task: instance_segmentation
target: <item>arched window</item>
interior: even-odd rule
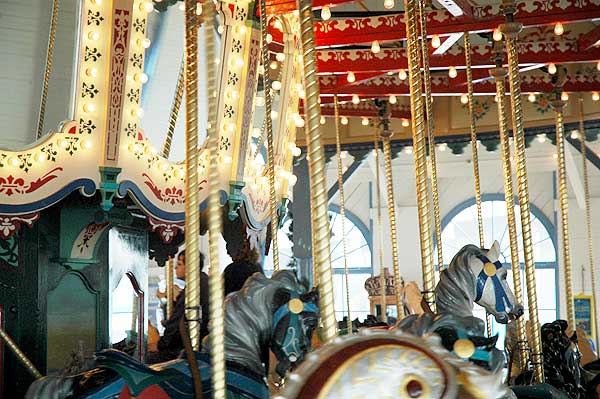
[[[539,319],[542,324],[556,320],[558,316],[557,283],[557,253],[553,226],[538,208],[531,204],[531,224],[533,243],[533,254],[536,267],[536,276]],[[442,242],[444,254],[444,262],[447,266],[455,254],[466,244],[479,244],[479,237],[477,219],[477,211],[474,198],[459,205],[446,216],[442,222]],[[511,288],[514,288],[511,269],[511,255],[506,210],[506,206],[503,195],[483,195],[482,210],[485,243],[488,247],[495,240],[499,242],[501,250],[500,260],[509,270],[507,279]],[[519,249],[519,260],[521,265],[525,313],[524,317],[528,318],[527,296],[525,284],[523,251],[522,246],[520,213],[518,204],[515,209]],[[476,316],[485,320],[485,313],[484,309],[476,305],[474,312]],[[503,334],[505,329],[494,323],[493,328],[495,333]]]

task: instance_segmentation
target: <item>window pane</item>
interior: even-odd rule
[[[364,286],[365,281],[372,276],[369,274],[359,274],[357,273],[348,275],[350,291],[350,307],[351,317],[354,321],[357,317],[361,320],[364,320],[369,313],[370,309],[368,294]],[[334,298],[334,305],[337,319],[342,320],[347,314],[345,276],[342,274],[336,274],[333,276]]]

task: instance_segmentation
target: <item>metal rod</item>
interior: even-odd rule
[[[518,303],[523,303],[523,295],[520,263],[519,259],[518,238],[516,226],[515,207],[514,195],[512,177],[512,168],[510,154],[509,125],[505,95],[506,91],[505,86],[506,71],[502,66],[502,59],[500,58],[499,66],[490,70],[490,75],[495,79],[499,124],[501,152],[503,168],[504,187],[508,229],[510,244],[512,270],[515,296]],[[522,317],[516,320],[517,326],[517,349],[520,355],[519,360],[521,370],[527,370],[528,354],[528,349],[525,323]]]
[[[43,376],[39,371],[27,357],[20,349],[4,329],[0,325],[0,338],[13,352],[17,358],[27,369],[35,379],[43,378]]]
[[[337,334],[337,325],[334,312],[332,274],[330,255],[329,222],[327,207],[328,200],[326,183],[324,151],[321,140],[320,123],[319,86],[316,63],[314,29],[311,0],[297,0],[301,29],[301,38],[303,54],[306,118],[306,132],[308,137],[309,171],[311,186],[311,199],[314,212],[312,212],[315,256],[319,278],[320,308],[323,325],[324,341],[327,342],[333,339]]]
[[[167,301],[166,306],[166,315],[167,321],[172,316],[174,301],[174,296],[173,287],[174,283],[173,268],[173,262],[174,264],[173,258],[169,257],[167,264],[165,268],[166,280],[166,297]]]
[[[176,86],[172,105],[169,120],[169,124],[162,151],[162,157],[168,158],[169,156],[173,137],[179,112],[183,96],[185,81],[185,55],[181,64]]]
[[[431,167],[431,186],[435,234],[437,246],[437,254],[438,270],[440,271],[444,268],[442,238],[441,219],[438,184],[436,151],[434,129],[431,81],[429,65],[429,58],[427,37],[426,18],[424,9],[425,5],[423,1],[419,1],[419,11],[421,27],[421,40],[423,63],[423,74],[425,93],[425,106],[427,122],[427,133]]]
[[[499,27],[505,36],[508,56],[510,94],[513,116],[513,132],[515,139],[515,148],[518,191],[522,229],[522,236],[529,310],[529,318],[531,325],[531,362],[534,368],[534,380],[539,383],[544,382],[543,358],[541,342],[537,300],[535,266],[533,255],[533,243],[531,229],[529,191],[525,154],[525,144],[522,107],[521,100],[521,81],[519,73],[518,53],[516,39],[522,28],[522,24],[513,22],[513,14],[517,10],[513,0],[503,0],[502,3],[507,22]]]
[[[596,280],[594,259],[592,222],[589,183],[589,179],[587,167],[586,146],[586,138],[584,122],[583,99],[581,96],[578,101],[579,109],[579,129],[581,144],[582,165],[584,190],[586,213],[587,238],[588,250],[588,263],[590,269],[593,304],[594,327],[596,338],[596,347],[597,349],[600,342],[599,336],[598,325],[596,299]]]
[[[418,40],[417,18],[418,14],[418,0],[405,0],[405,13],[407,33],[410,96],[415,170],[417,199],[423,280],[423,289],[424,299],[435,313],[435,298],[434,287],[435,281],[430,220],[430,206],[426,159],[424,115],[422,96],[422,84],[420,68],[420,50]]]
[[[346,290],[345,288],[347,311],[347,334],[350,335],[353,333],[350,309],[350,300],[349,277],[347,261],[347,249],[345,227],[345,209],[342,165],[341,150],[341,139],[340,134],[338,101],[337,94],[334,97],[334,108],[335,120],[336,140],[337,166],[340,210],[342,239],[344,266],[344,275]]]
[[[556,142],[558,157],[558,177],[559,199],[559,206],[561,218],[561,237],[563,246],[562,250],[565,281],[567,320],[571,328],[575,328],[574,305],[574,301],[572,283],[572,271],[570,253],[569,237],[568,218],[568,191],[566,171],[565,156],[564,117],[563,112],[566,105],[565,101],[560,100],[560,94],[558,91],[555,96],[559,97],[550,103],[555,113],[556,137]]]
[[[380,297],[381,317],[381,321],[387,323],[387,287],[385,275],[385,271],[383,257],[383,231],[381,205],[380,160],[380,156],[378,132],[375,130],[374,141],[374,145],[376,169],[376,190],[377,212],[377,227],[379,240],[378,249],[378,255],[380,271],[380,284],[381,288]]]
[[[200,320],[201,316],[199,300],[200,296],[199,243],[199,214],[198,191],[198,108],[197,41],[196,0],[185,0],[185,7],[186,77],[186,164],[185,234],[186,254],[185,316],[188,323],[189,334],[194,350],[200,350]]]
[[[37,127],[36,139],[38,139],[42,136],[43,132],[47,98],[48,89],[50,76],[52,71],[52,67],[54,47],[57,26],[57,22],[60,0],[53,0],[50,29],[47,49],[43,83],[42,88],[39,112]]]

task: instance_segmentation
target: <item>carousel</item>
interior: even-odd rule
[[[33,399],[186,398],[600,398],[594,239],[600,177],[600,24],[600,0],[521,1],[509,0],[298,0],[222,1],[176,0],[52,0],[37,14],[14,1],[0,17],[10,40],[1,43],[0,82],[8,100],[2,125],[34,130],[0,135],[0,397]],[[18,78],[27,74],[26,65],[40,62],[28,79],[41,87],[25,113],[33,122],[9,124],[22,116],[9,108],[22,92]],[[23,38],[22,50],[30,44],[21,29],[27,17],[44,32],[42,59],[26,60],[11,38]],[[455,239],[464,225],[453,227],[453,204],[471,198],[464,222],[474,226],[468,241]],[[171,325],[181,345],[171,358],[165,358],[160,345]],[[244,275],[242,267],[227,275],[229,266],[250,264],[261,270]],[[502,205],[489,217],[489,198]],[[541,239],[537,225],[553,225]],[[553,214],[554,222],[544,222],[543,212]],[[185,296],[175,282],[184,281]],[[237,289],[227,288],[242,277]]]

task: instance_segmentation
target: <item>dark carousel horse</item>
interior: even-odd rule
[[[306,293],[292,272],[280,270],[269,279],[258,273],[249,278],[241,290],[229,296],[225,303],[225,345],[227,398],[269,398],[269,391],[264,381],[269,368],[269,349],[275,354],[278,362],[276,370],[282,377],[301,362],[311,346],[311,338],[319,320],[318,294],[315,290]],[[189,365],[185,357],[149,367],[116,350],[107,350],[96,354],[97,368],[77,375],[65,377],[45,377],[34,382],[28,391],[26,399],[84,398],[89,399],[125,399],[133,397],[140,399],[194,398],[194,386]],[[196,362],[200,371],[204,398],[212,397],[210,357],[207,353],[210,349],[206,343],[203,353],[196,353]]]

